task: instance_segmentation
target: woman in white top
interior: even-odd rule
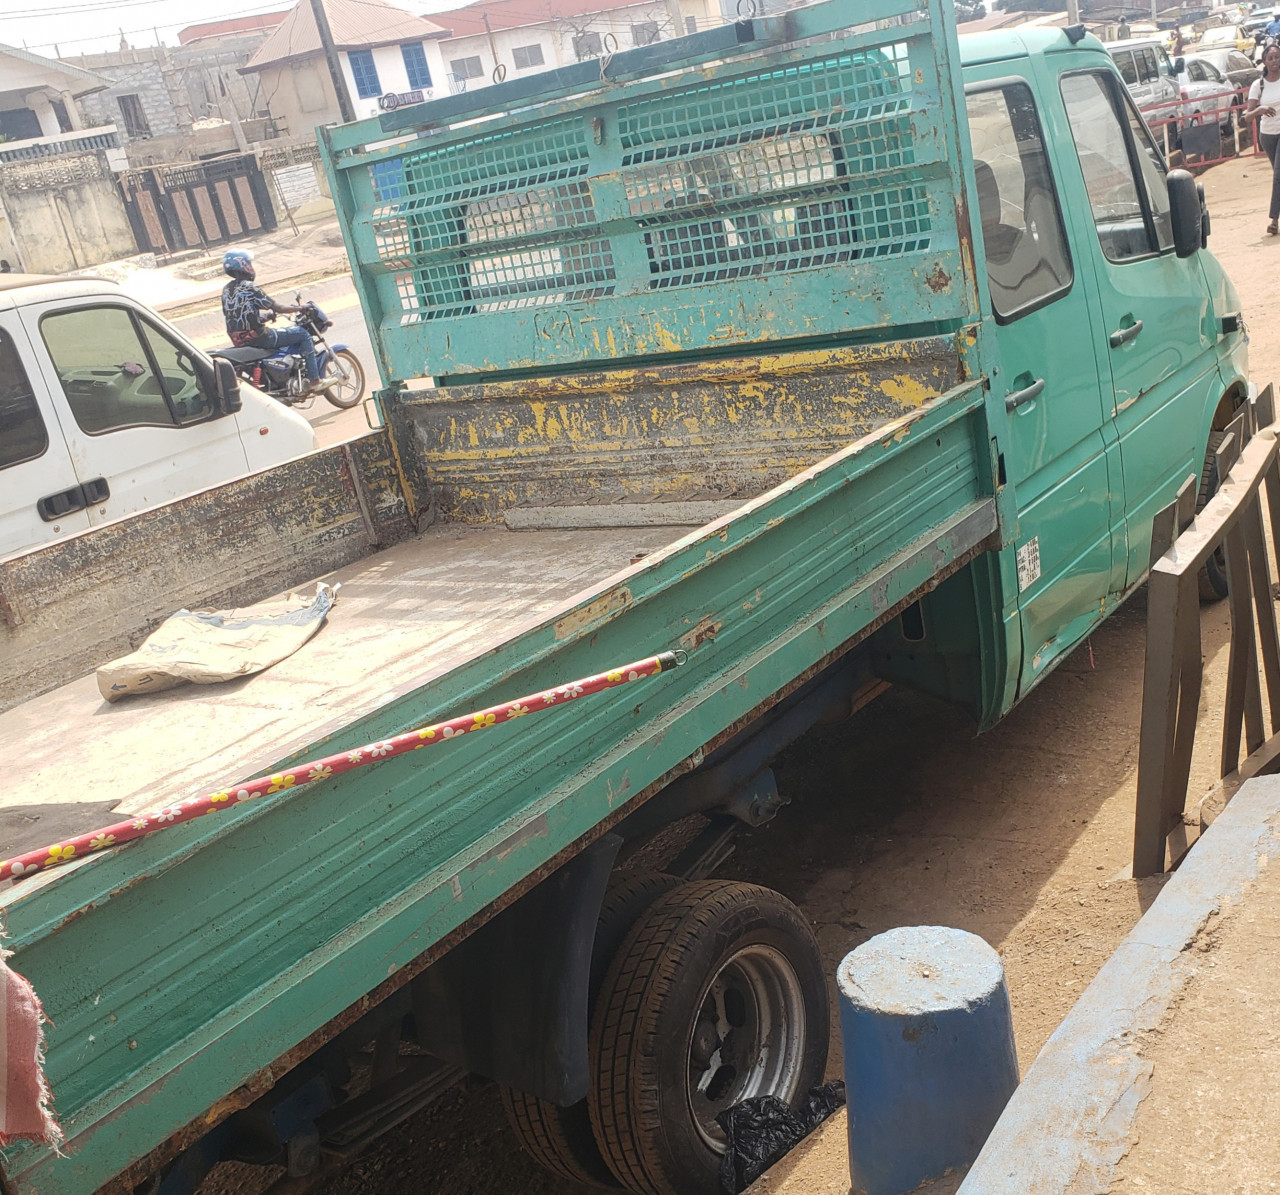
[[[1258,123],[1259,141],[1273,166],[1273,182],[1267,233],[1276,236],[1280,230],[1280,175],[1277,171],[1277,147],[1280,143],[1280,46],[1272,44],[1264,51],[1262,76],[1252,84],[1248,96],[1246,115],[1257,112],[1261,115]]]

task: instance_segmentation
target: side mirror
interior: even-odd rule
[[[214,358],[215,378],[215,389],[220,410],[224,414],[232,414],[242,409],[239,378],[232,363],[224,358]]]
[[[1169,172],[1167,179],[1175,251],[1178,258],[1188,258],[1203,246],[1203,224],[1200,199],[1195,179],[1186,170],[1176,169]]]
[[[1177,57],[1172,64],[1172,73],[1175,78],[1185,72],[1185,57]]]

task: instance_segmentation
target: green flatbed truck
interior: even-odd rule
[[[521,1143],[554,1172],[645,1193],[711,1192],[724,1145],[716,1114],[754,1094],[800,1099],[826,1066],[829,1013],[820,957],[803,917],[777,893],[712,878],[736,828],[764,823],[783,805],[769,761],[810,724],[857,708],[890,682],[920,686],[992,725],[1145,577],[1153,513],[1204,466],[1215,433],[1252,393],[1236,292],[1204,245],[1209,225],[1193,179],[1167,169],[1103,49],[1080,29],[990,33],[957,42],[949,2],[876,1],[801,7],[321,131],[323,154],[384,381],[381,432],[0,562],[5,855],[669,649],[685,652],[685,666],[476,736],[273,795],[14,884],[4,896],[7,945],[49,1012],[47,1068],[67,1148],[13,1143],[0,1160],[9,1193],[191,1192],[220,1158],[286,1164],[292,1191],[471,1072],[500,1082]],[[250,681],[102,704],[86,672],[168,605],[247,601],[322,574],[344,581],[328,626],[294,657]]]

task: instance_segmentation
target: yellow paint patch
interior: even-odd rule
[[[917,378],[909,375],[900,374],[893,377],[885,379],[880,383],[880,390],[887,397],[897,402],[914,407],[920,406],[936,395]]]

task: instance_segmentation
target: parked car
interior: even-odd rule
[[[1189,76],[1191,61],[1197,60],[1211,66],[1224,77],[1234,92],[1231,102],[1238,115],[1243,113],[1249,89],[1254,81],[1261,76],[1261,69],[1245,55],[1235,50],[1224,49],[1188,55],[1184,63]]]
[[[1162,40],[1156,35],[1107,43],[1105,48],[1109,51],[1129,92],[1148,120],[1157,122],[1181,116],[1180,91],[1175,70]]]
[[[1197,53],[1204,50],[1215,49],[1235,49],[1244,54],[1251,54],[1256,44],[1254,33],[1246,31],[1241,25],[1227,24],[1218,26],[1205,30],[1194,50]]]
[[[1203,123],[1215,115],[1220,126],[1229,127],[1233,107],[1237,106],[1238,95],[1234,92],[1232,82],[1209,60],[1198,55],[1185,58],[1183,71],[1178,76],[1184,115],[1189,123]]]
[[[316,433],[302,416],[238,380],[229,362],[215,363],[162,318],[107,281],[4,274],[0,279],[0,558],[270,466],[314,450]]]
[[[1228,78],[1232,87],[1239,93],[1239,103],[1243,104],[1250,86],[1261,75],[1261,69],[1248,55],[1232,49],[1219,49],[1217,50],[1197,51],[1186,59],[1189,63],[1193,57],[1212,64],[1217,70]]]

